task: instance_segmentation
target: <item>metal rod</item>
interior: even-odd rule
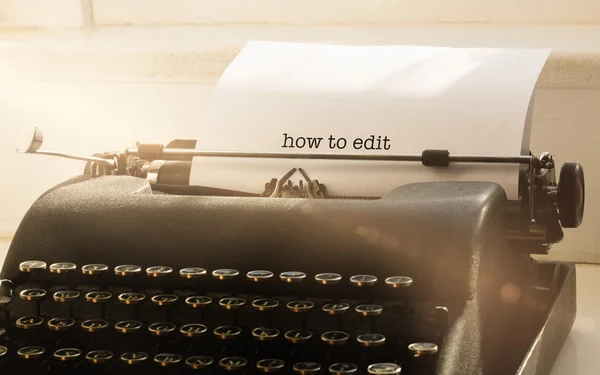
[[[85,161],[92,162],[105,165],[114,169],[115,165],[115,161],[110,159],[105,159],[97,157],[91,157],[72,155],[68,154],[59,152],[46,151],[42,150],[37,150],[33,152],[23,152],[19,150],[18,151],[23,153],[45,155],[56,156],[65,158],[69,159]]]

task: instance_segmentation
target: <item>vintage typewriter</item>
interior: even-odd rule
[[[401,185],[382,198],[329,197],[325,183],[309,179],[307,171],[297,170],[305,181],[293,183],[293,172],[266,182],[263,195],[189,185],[191,157],[282,157],[299,166],[304,158],[366,159],[355,155],[248,154],[195,150],[195,141],[177,140],[165,146],[140,144],[121,152],[81,157],[40,150],[42,135],[38,128],[26,153],[58,155],[87,161],[83,174],[50,189],[33,204],[16,233],[3,266],[0,303],[0,374],[254,374],[343,375],[358,374],[391,375],[548,374],[575,319],[575,267],[570,264],[536,261],[531,254],[543,254],[563,236],[562,228],[578,228],[584,212],[584,177],[580,164],[564,163],[557,182],[554,162],[550,153],[514,157],[454,155],[444,150],[426,150],[420,155],[377,156],[368,158],[422,163],[424,168],[444,168],[453,163],[516,163],[521,165],[520,201],[509,201],[500,185],[486,182],[430,182]]]

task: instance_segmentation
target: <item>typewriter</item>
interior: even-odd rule
[[[361,155],[249,154],[195,150],[195,141],[177,140],[165,145],[138,144],[123,151],[80,156],[42,150],[42,132],[38,128],[26,153],[57,155],[86,161],[83,173],[47,191],[32,206],[21,222],[2,268],[0,298],[0,374],[167,374],[406,375],[466,375],[549,374],[575,319],[575,267],[571,264],[534,260],[533,254],[543,254],[563,237],[563,228],[577,228],[583,219],[585,189],[582,166],[565,162],[557,177],[552,155],[500,156],[454,155],[445,150],[426,150],[420,155],[377,156],[368,158],[422,163],[423,168],[444,168],[453,163],[515,163],[520,165],[520,200],[510,202],[501,186],[487,182],[426,182],[400,186],[378,199],[328,196],[326,183],[310,179],[306,171],[298,169],[306,181],[292,182],[292,173],[266,182],[262,195],[188,184],[192,157],[280,157],[290,159],[290,165],[300,165],[303,158],[363,159]]]

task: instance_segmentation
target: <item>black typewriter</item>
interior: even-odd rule
[[[443,150],[425,150],[422,155],[385,156],[397,161],[421,161],[424,167],[442,168],[454,162],[517,163],[522,165],[521,198],[518,202],[508,201],[502,187],[489,182],[433,182],[404,185],[377,199],[328,197],[325,183],[308,179],[302,184],[291,183],[291,174],[265,183],[265,193],[257,195],[189,185],[190,160],[194,156],[284,157],[302,159],[307,155],[253,155],[212,153],[194,150],[195,142],[183,140],[163,145],[138,145],[123,152],[80,157],[40,150],[42,135],[38,129],[27,152],[71,157],[87,161],[84,173],[47,191],[30,207],[12,242],[1,273],[0,308],[0,374],[204,374],[393,375],[548,374],[575,319],[575,269],[573,264],[535,261],[531,254],[543,254],[563,236],[562,228],[576,228],[583,220],[584,184],[582,166],[570,162],[562,166],[558,183],[551,155],[506,157],[457,156]],[[332,155],[310,155],[329,159]]]

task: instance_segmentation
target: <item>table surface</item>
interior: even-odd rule
[[[556,362],[551,375],[600,375],[600,356],[598,350],[600,346],[600,288],[596,287],[600,284],[600,265],[594,265],[578,264],[577,269],[577,316],[572,330]],[[0,269],[9,246],[9,241],[0,240]]]

